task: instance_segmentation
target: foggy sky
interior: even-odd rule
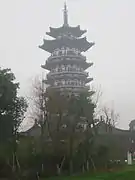
[[[69,22],[71,26],[81,25],[81,29],[87,29],[87,40],[96,42],[96,45],[86,53],[88,61],[94,62],[94,66],[88,69],[90,76],[94,78],[93,85],[100,86],[103,93],[102,103],[106,105],[113,106],[116,111],[120,114],[120,120],[118,125],[122,128],[128,128],[128,124],[130,120],[135,119],[135,10],[134,12],[135,4],[135,0],[67,0],[69,15]],[[20,84],[20,94],[26,97],[29,93],[33,78],[45,71],[41,69],[41,63],[43,65],[49,54],[45,52],[37,47],[43,43],[43,38],[48,37],[44,34],[49,30],[49,26],[58,27],[63,24],[63,16],[62,12],[64,0],[0,0],[0,67],[11,68]]]

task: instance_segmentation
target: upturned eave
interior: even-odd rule
[[[85,52],[93,46],[94,46],[95,43],[93,42],[88,42],[86,38],[86,37],[78,39],[73,39],[66,37],[62,37],[62,38],[54,40],[48,40],[44,39],[44,41],[43,45],[42,45],[38,47],[48,52],[52,53],[55,49],[64,47],[75,48],[81,51],[81,52]]]
[[[77,37],[81,37],[84,33],[88,32],[85,30],[81,30],[79,25],[75,27],[67,26],[62,26],[58,28],[56,28],[50,27],[50,32],[47,32],[46,34],[54,38],[56,38],[61,35],[63,34],[70,33],[72,36]]]

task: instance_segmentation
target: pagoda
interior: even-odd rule
[[[86,84],[93,80],[93,79],[88,77],[88,72],[85,70],[94,64],[86,62],[86,57],[82,55],[82,52],[86,52],[89,49],[94,45],[94,42],[88,42],[86,38],[81,36],[88,31],[82,29],[81,31],[80,26],[72,27],[69,25],[68,20],[68,13],[66,4],[65,2],[63,14],[64,16],[64,22],[62,26],[58,28],[54,28],[50,27],[50,32],[45,33],[53,38],[52,40],[48,40],[44,39],[43,41],[44,41],[43,45],[39,46],[41,49],[50,53],[50,57],[46,60],[45,64],[41,66],[43,68],[47,70],[49,70],[49,72],[46,77],[45,83],[49,85],[47,89],[54,89],[60,91],[67,91],[72,93],[76,93],[76,94],[89,91],[89,86]]]

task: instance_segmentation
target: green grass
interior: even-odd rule
[[[125,169],[118,172],[105,173],[97,174],[94,175],[88,174],[78,176],[64,177],[50,178],[47,180],[135,180],[135,166],[131,167],[129,167]],[[42,180],[44,180],[43,178]]]

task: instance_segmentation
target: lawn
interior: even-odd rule
[[[119,172],[103,173],[96,175],[98,174],[92,175],[89,174],[85,175],[78,176],[64,177],[50,178],[47,180],[135,180],[135,166],[131,168],[128,168]]]

